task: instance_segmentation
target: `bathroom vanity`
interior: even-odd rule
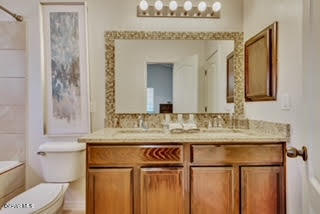
[[[87,143],[87,213],[156,214],[170,214],[257,213],[257,209],[269,214],[285,213],[285,145],[287,140],[285,136],[280,136],[257,133],[248,130],[218,129],[203,129],[199,133],[187,134],[166,134],[160,129],[152,129],[145,131],[138,129],[113,129],[109,128],[94,133],[84,138],[79,139],[79,142]]]
[[[286,214],[286,209],[286,168],[285,148],[289,138],[289,126],[285,124],[276,124],[260,121],[245,120],[244,53],[243,32],[162,32],[113,31],[105,33],[106,61],[106,95],[105,128],[78,140],[87,144],[87,214],[241,214]],[[174,134],[165,130],[170,128],[171,122],[182,125],[194,124],[198,132]],[[169,103],[173,114],[163,115],[160,107]]]

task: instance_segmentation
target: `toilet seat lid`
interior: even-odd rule
[[[42,183],[28,190],[17,196],[8,202],[7,202],[6,206],[13,206],[16,208],[5,208],[1,209],[0,213],[3,214],[8,213],[12,214],[16,214],[33,213],[45,209],[62,197],[63,197],[64,193],[68,186],[68,184],[58,184],[46,183]],[[15,207],[20,206],[19,209]]]

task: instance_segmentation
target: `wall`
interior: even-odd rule
[[[146,105],[147,63],[173,63],[178,61],[183,58],[190,56],[197,55],[201,58],[203,54],[203,41],[176,41],[170,40],[166,41],[150,40],[116,40],[115,59],[115,72],[116,106],[116,113],[139,113],[146,112]],[[128,99],[129,96],[132,99]]]
[[[0,24],[0,101],[0,160],[16,160],[25,161],[25,94],[25,73],[26,75],[25,43],[26,29],[24,24],[6,21],[6,17],[0,17]]]
[[[222,18],[217,20],[205,19],[196,19],[144,18],[140,18],[136,17],[136,9],[137,1],[131,0],[124,1],[114,0],[88,0],[89,26],[89,38],[91,81],[93,87],[101,89],[106,87],[104,79],[105,75],[105,57],[104,34],[105,30],[134,30],[157,31],[242,31],[242,0],[222,0],[223,7]],[[105,90],[91,90],[91,96],[93,103],[96,108],[92,118],[94,131],[104,126],[105,94]]]
[[[92,129],[96,130],[104,127],[105,105],[105,56],[104,33],[107,30],[131,30],[184,31],[242,31],[242,0],[221,0],[223,5],[222,18],[218,20],[204,19],[196,19],[136,18],[136,1],[130,0],[88,0],[89,59],[90,63],[92,109]],[[28,55],[26,63],[27,74],[26,75],[27,82],[26,111],[26,117],[27,175],[27,186],[30,187],[42,182],[41,169],[40,163],[36,153],[40,144],[49,140],[75,140],[66,138],[50,139],[46,138],[43,134],[43,77],[41,59],[41,48],[40,43],[41,39],[40,28],[40,0],[0,0],[0,4],[9,8],[15,12],[24,16],[27,27],[27,51]],[[68,206],[83,206],[84,194],[84,179],[72,185],[69,190],[67,197]],[[13,20],[13,19],[0,11],[1,20]],[[63,1],[57,0],[53,2],[78,2],[73,0]]]
[[[298,117],[300,108],[303,104],[302,95],[302,76],[303,72],[302,65],[302,7],[303,1],[299,0],[244,0],[244,13],[245,15],[243,20],[245,39],[246,40],[253,36],[266,27],[276,21],[280,22],[279,23],[278,72],[278,100],[273,102],[262,102],[246,103],[246,116],[251,119],[290,123],[292,128],[292,133],[291,144],[295,145],[298,149],[302,143],[301,136],[301,132],[300,121]],[[288,183],[287,198],[288,196],[288,213],[293,214],[302,214],[301,176],[302,172],[301,160],[289,160],[287,173]],[[287,111],[281,110],[281,99],[283,94],[288,94],[291,98],[291,109]]]
[[[26,25],[26,60],[24,69],[26,70],[25,78],[26,80],[26,89],[22,87],[24,93],[22,97],[24,97],[26,105],[24,111],[26,112],[25,133],[26,159],[26,186],[29,188],[43,182],[40,163],[37,153],[40,144],[49,141],[73,141],[77,139],[73,138],[48,138],[43,135],[43,106],[44,102],[43,95],[43,82],[44,78],[41,61],[42,57],[41,50],[40,17],[40,0],[28,0],[24,1],[14,0],[0,0],[0,5],[4,6],[18,14],[24,16],[24,22]],[[68,190],[65,203],[66,207],[70,207],[84,209],[85,180],[83,179],[72,184]],[[0,11],[0,20],[15,21],[12,17]],[[19,142],[20,138],[12,140],[12,143]],[[21,86],[24,84],[15,84]],[[73,0],[67,1],[72,2]]]
[[[209,82],[208,86],[209,90],[208,93],[209,93],[208,97],[211,97],[215,99],[208,99],[208,112],[222,113],[229,112],[233,112],[234,106],[233,104],[227,104],[226,98],[227,68],[227,57],[234,49],[234,41],[207,41],[205,47],[205,51],[206,69],[208,72],[208,76]],[[202,94],[206,94],[204,91]],[[199,83],[203,86],[204,84]],[[215,54],[212,56],[213,52]]]
[[[172,92],[173,70],[173,65],[171,64],[149,64],[147,67],[147,88],[154,88],[154,112],[159,114],[160,110],[160,104],[165,104],[169,102],[173,103],[172,99],[172,95],[173,91]]]

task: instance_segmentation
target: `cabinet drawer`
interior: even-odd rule
[[[128,165],[141,164],[176,164],[183,163],[183,147],[179,145],[172,145],[174,146],[166,145],[153,145],[149,146],[88,146],[88,165],[119,165],[124,164]]]
[[[281,144],[277,145],[192,145],[192,155],[191,159],[192,163],[199,164],[248,164],[252,163],[263,164],[283,164],[283,154],[282,145]]]

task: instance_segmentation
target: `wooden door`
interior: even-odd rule
[[[241,167],[241,213],[244,214],[285,214],[285,203],[284,198],[285,188],[283,172],[283,167]]]
[[[184,195],[183,168],[142,168],[141,171],[141,210],[141,214],[184,214]]]
[[[229,167],[191,167],[191,214],[211,214],[215,213],[224,214],[229,214],[233,213],[234,197],[234,189],[235,191],[233,168]]]
[[[118,213],[125,214],[133,214],[133,193],[132,174],[133,170],[130,168],[125,168],[121,169],[89,169],[88,174],[88,181],[87,214],[114,214]]]

